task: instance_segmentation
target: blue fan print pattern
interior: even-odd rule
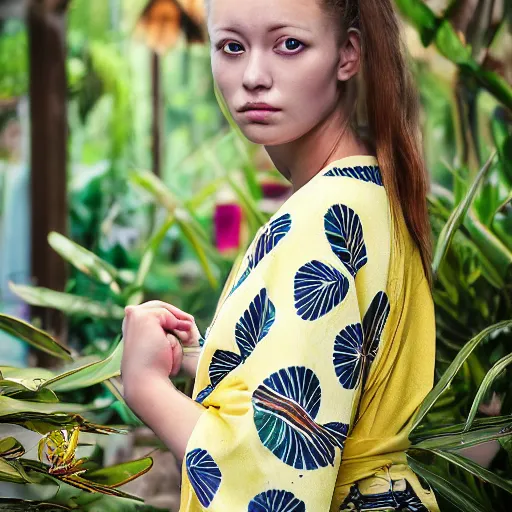
[[[390,305],[387,295],[383,292],[378,292],[372,301],[363,319],[362,325],[358,323],[349,325],[340,332],[335,338],[333,360],[336,374],[344,389],[355,389],[362,379],[362,390],[372,363],[376,357],[384,328],[390,311]]]
[[[206,450],[197,448],[189,452],[186,457],[186,463],[187,473],[192,486],[200,502],[204,507],[208,508],[211,502],[215,496],[220,486],[222,477],[221,472],[214,460]]]
[[[370,182],[383,187],[382,177],[378,166],[356,166],[354,167],[346,167],[342,168],[334,167],[325,173],[324,176],[331,177],[348,177],[357,179],[366,182]]]
[[[305,512],[306,510],[304,502],[295,497],[293,493],[282,490],[270,490],[259,494],[249,502],[248,512]]]
[[[273,373],[255,390],[252,397],[255,425],[262,444],[284,463],[297,469],[313,470],[330,465],[334,465],[336,447],[343,449],[349,425],[336,422],[320,425],[315,422],[321,403],[321,391],[319,379],[312,370],[302,366],[292,366]]]
[[[355,277],[357,273],[367,262],[367,253],[363,235],[362,225],[359,216],[350,208],[342,204],[332,205],[324,216],[324,225],[325,233],[333,251],[340,260],[345,266],[351,275]]]
[[[347,278],[335,268],[316,260],[314,260],[302,266],[297,272],[294,279],[294,295],[295,307],[299,316],[305,320],[315,320],[328,313],[343,301],[347,294],[349,289],[349,283]]]
[[[263,258],[275,248],[279,242],[290,230],[292,222],[290,214],[285,214],[270,222],[270,223],[259,237],[257,241],[252,255],[249,255],[248,266],[232,289],[229,295],[230,295],[245,281],[253,269],[256,268]]]
[[[244,363],[251,354],[257,345],[268,333],[275,320],[275,309],[274,305],[268,297],[266,288],[262,288],[259,293],[244,312],[235,327],[235,338],[240,354],[225,350],[216,350],[209,365],[209,375],[211,383],[198,394],[196,399],[200,404],[207,397],[224,377],[238,366]]]

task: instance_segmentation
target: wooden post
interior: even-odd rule
[[[153,50],[151,65],[152,87],[152,109],[153,113],[152,128],[152,170],[156,176],[161,177],[162,171],[162,153],[163,125],[162,102],[161,73],[161,59],[158,53]]]
[[[48,244],[47,235],[51,231],[67,234],[66,172],[67,166],[67,98],[65,20],[66,0],[32,0],[29,6],[28,15],[30,83],[32,228],[32,273],[34,284],[60,291],[64,289],[66,282],[66,263]],[[42,327],[64,341],[65,335],[65,322],[62,314],[54,310],[34,308],[33,315],[42,318]]]

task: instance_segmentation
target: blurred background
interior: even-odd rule
[[[290,185],[279,175],[262,149],[247,142],[233,126],[212,84],[203,0],[0,0],[0,510],[178,510],[180,469],[174,458],[125,406],[119,374],[121,352],[120,331],[125,306],[156,298],[170,302],[194,315],[202,333],[209,325],[228,273],[255,234],[291,193]],[[433,487],[443,511],[507,511],[512,509],[512,391],[511,387],[512,307],[512,4],[509,0],[394,0],[402,22],[410,67],[417,81],[421,102],[424,153],[432,184],[428,200],[435,242],[434,285],[437,325],[436,385],[420,409],[411,428],[410,464]],[[174,384],[190,396],[194,381],[179,375]]]

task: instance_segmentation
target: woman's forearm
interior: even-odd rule
[[[124,396],[127,404],[135,413],[163,442],[180,462],[184,459],[187,443],[200,416],[204,411],[203,407],[176,389],[169,379],[165,379],[156,375],[141,376],[134,385],[124,384]]]
[[[187,375],[193,378],[196,378],[197,368],[201,347],[187,347],[183,347],[183,352],[182,369],[185,373]]]

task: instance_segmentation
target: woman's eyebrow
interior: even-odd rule
[[[294,28],[307,31],[311,31],[307,27],[293,24],[289,23],[280,23],[275,25],[270,26],[267,31],[269,33],[285,28]],[[237,24],[232,26],[224,26],[216,28],[215,31],[226,31],[235,33],[243,37],[243,30]]]
[[[291,23],[279,23],[279,24],[271,26],[268,30],[268,32],[272,32],[283,28],[297,28],[301,30],[306,30],[306,31],[310,30],[307,27],[298,25]]]

